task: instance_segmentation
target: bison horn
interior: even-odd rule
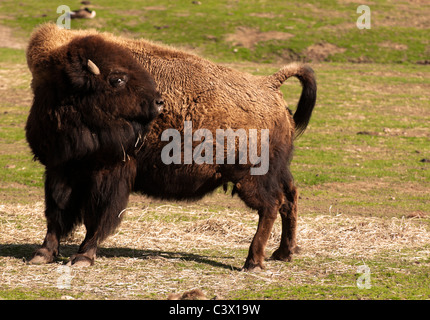
[[[90,72],[96,75],[99,75],[100,73],[100,71],[96,64],[89,59],[88,60],[87,65],[89,69]]]

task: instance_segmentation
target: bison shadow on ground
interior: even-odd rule
[[[213,260],[213,258],[228,259],[234,259],[234,256],[224,256],[216,257],[191,253],[185,252],[176,252],[153,250],[145,250],[121,247],[111,248],[99,247],[98,257],[103,258],[125,257],[126,258],[139,258],[143,260],[156,259],[162,259],[173,262],[190,261],[198,263],[206,264],[213,267],[222,268],[235,271],[239,271],[242,269],[232,265]],[[25,262],[31,257],[33,253],[41,244],[0,244],[0,257],[7,257],[21,259]],[[67,264],[69,258],[68,257],[78,250],[79,246],[77,245],[62,245],[62,251],[55,262]],[[100,264],[102,262],[96,262],[96,264]]]

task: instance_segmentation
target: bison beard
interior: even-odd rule
[[[46,167],[46,214],[48,229],[44,243],[34,256],[30,263],[44,263],[52,261],[58,253],[59,241],[79,223],[84,222],[87,234],[76,255],[71,258],[71,263],[77,265],[93,264],[98,243],[111,233],[120,222],[120,214],[127,204],[129,193],[134,191],[162,199],[197,199],[230,182],[234,185],[232,194],[237,194],[249,207],[258,211],[259,222],[243,269],[264,268],[265,247],[278,212],[281,216],[282,230],[280,245],[271,257],[277,260],[290,261],[293,253],[297,251],[296,235],[298,194],[289,167],[293,150],[293,140],[305,130],[316,102],[316,83],[312,69],[302,64],[289,64],[271,76],[258,77],[214,64],[197,56],[141,40],[131,40],[91,31],[60,30],[54,25],[46,24],[33,34],[27,54],[28,63],[33,75],[34,102],[27,124],[27,138],[35,155]],[[183,134],[186,120],[192,121],[194,131],[205,127],[215,135],[216,129],[268,129],[270,133],[269,150],[269,171],[263,175],[250,175],[251,164],[196,164],[163,164],[160,154],[167,143],[160,140],[161,134],[167,129],[176,129]],[[299,79],[303,88],[294,117],[289,111],[279,89],[283,82],[293,75]],[[157,108],[162,102],[153,82],[152,76],[166,103],[163,112],[157,117]],[[115,89],[116,79],[127,81],[126,90]]]

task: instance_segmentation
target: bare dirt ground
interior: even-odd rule
[[[17,49],[24,49],[26,46],[26,41],[23,39],[14,35],[13,29],[10,28],[5,26],[0,25],[0,47],[12,48]]]
[[[231,42],[236,46],[242,46],[251,50],[258,42],[262,42],[270,40],[288,40],[295,35],[285,32],[274,31],[264,32],[259,31],[261,30],[245,27],[238,27],[234,33],[226,35],[226,41]]]

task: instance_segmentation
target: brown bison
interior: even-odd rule
[[[258,210],[259,218],[258,228],[250,247],[244,269],[264,268],[265,247],[278,211],[282,219],[282,231],[280,247],[272,254],[273,259],[289,261],[296,250],[297,192],[289,167],[293,151],[293,140],[306,129],[316,100],[316,84],[313,71],[303,64],[289,64],[271,76],[254,76],[212,63],[195,55],[142,40],[132,40],[94,31],[75,31],[60,29],[52,24],[45,24],[33,33],[27,52],[28,65],[33,75],[34,102],[27,124],[27,138],[36,158],[46,166],[45,198],[48,229],[44,243],[32,258],[31,263],[51,262],[58,253],[60,240],[78,223],[84,222],[87,234],[76,255],[71,258],[71,264],[90,265],[95,260],[97,245],[118,226],[130,192],[134,191],[162,199],[195,200],[228,183],[233,183],[233,194],[237,194],[250,208]],[[289,110],[279,89],[283,82],[291,76],[298,77],[303,88],[294,117]]]

